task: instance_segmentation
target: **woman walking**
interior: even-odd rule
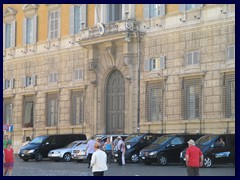
[[[107,138],[106,142],[104,144],[104,149],[107,155],[107,162],[110,167],[111,160],[112,150],[113,150],[112,147],[112,143],[110,142],[110,138]]]
[[[6,176],[7,172],[9,172],[9,176],[12,176],[12,172],[14,164],[14,152],[12,148],[11,149],[11,144],[9,141],[7,144],[7,148],[4,149],[3,165],[4,165],[4,176]]]

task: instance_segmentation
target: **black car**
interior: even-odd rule
[[[205,135],[200,138],[196,141],[196,146],[198,146],[201,150],[204,156],[204,161],[203,163],[204,167],[212,167],[213,163],[214,164],[235,163],[235,134],[219,134],[217,135],[212,134],[206,135]],[[184,149],[180,154],[180,159],[185,165],[185,159],[186,149]],[[220,139],[222,139],[224,143],[220,143]]]
[[[18,155],[19,155],[19,157],[25,161],[27,161],[30,159],[35,159],[36,161],[40,161],[44,158],[47,158],[48,156],[49,151],[52,151],[50,150],[61,148],[74,141],[79,140],[86,140],[86,135],[84,134],[58,134],[56,135],[45,135],[39,136],[35,138],[26,145],[21,148]]]
[[[150,145],[144,148],[140,151],[139,155],[141,159],[144,163],[149,165],[155,162],[163,166],[170,162],[180,162],[179,159],[179,153],[188,146],[187,142],[191,139],[196,140],[203,135],[197,134],[168,134],[170,135],[166,135],[162,136],[155,141]]]
[[[140,150],[146,146],[147,146],[157,139],[159,137],[163,135],[164,134],[152,133],[132,133],[134,134],[130,134],[125,140],[126,151],[125,154],[125,160],[128,161],[135,163],[139,162],[139,154]],[[114,158],[117,159],[117,152],[115,148],[114,154]],[[115,161],[116,163],[116,160]]]

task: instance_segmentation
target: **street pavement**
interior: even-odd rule
[[[27,162],[25,162],[16,156],[15,161],[13,172],[13,176],[92,176],[91,168],[87,168],[87,162],[80,163],[75,161],[69,162],[61,162],[50,161],[49,159],[45,159],[41,162],[37,162],[34,160],[30,160]],[[104,176],[187,176],[186,167],[179,164],[170,164],[166,166],[160,166],[156,164],[150,165],[145,165],[142,163],[132,164],[134,163],[128,163],[123,166],[119,166],[115,163],[110,163],[109,170],[105,172]],[[216,165],[211,168],[200,168],[200,176],[235,176],[235,166],[232,164],[228,164],[226,165]]]

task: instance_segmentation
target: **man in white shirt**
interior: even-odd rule
[[[107,163],[107,156],[105,152],[100,149],[100,145],[101,146],[99,142],[96,142],[94,145],[95,152],[93,153],[91,161],[91,165],[93,174],[93,176],[102,176],[104,175],[104,171],[108,170]]]
[[[123,153],[125,153],[125,144],[122,139],[121,136],[119,136],[117,137],[118,141],[117,147],[118,157],[118,163],[119,165],[123,165],[126,163],[122,161],[123,159]]]

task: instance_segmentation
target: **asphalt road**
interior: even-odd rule
[[[79,163],[75,161],[69,162],[57,162],[46,159],[40,162],[36,162],[35,160],[30,160],[27,162],[23,161],[16,156],[16,160],[14,166],[13,172],[13,176],[92,176],[91,168],[87,168],[87,162]],[[123,166],[119,166],[115,163],[112,163],[109,167],[108,171],[105,172],[105,176],[187,176],[186,167],[179,164],[170,164],[166,166],[161,166],[154,164],[149,166],[142,163],[132,164],[128,163]],[[211,168],[200,168],[200,176],[235,176],[235,166],[232,164],[228,164],[226,165],[216,165]]]

